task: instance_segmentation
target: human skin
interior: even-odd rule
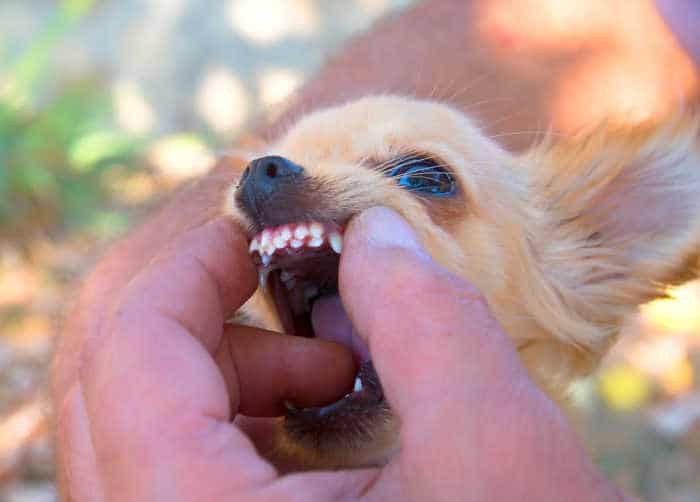
[[[562,52],[542,51],[531,31],[526,37],[506,23],[489,29],[489,16],[475,8],[498,7],[499,1],[474,2],[431,0],[392,20],[386,21],[366,36],[349,45],[303,91],[285,116],[277,124],[260,127],[261,134],[273,138],[295,117],[311,109],[368,93],[393,92],[444,99],[481,120],[489,132],[514,150],[530,144],[550,122],[562,132],[571,132],[573,125],[598,118],[587,114],[616,99],[614,92],[594,93],[594,100],[574,99],[577,90],[585,97],[592,88],[589,80],[577,78],[598,70],[603,74],[615,60],[632,61],[641,57],[654,68],[662,64],[666,70],[658,73],[631,67],[625,76],[656,91],[653,100],[644,102],[648,115],[657,116],[682,99],[691,103],[697,92],[697,75],[688,69],[692,64],[654,12],[640,8],[627,18],[604,11],[577,34],[575,47]],[[67,318],[53,367],[53,398],[56,410],[58,482],[66,500],[102,500],[90,495],[102,489],[92,444],[95,439],[85,401],[86,367],[107,344],[104,327],[117,298],[125,296],[128,284],[158,256],[173,248],[182,234],[218,216],[223,194],[242,166],[236,159],[224,159],[208,176],[179,194],[146,224],[115,246],[87,278]],[[267,361],[286,356],[289,368],[270,368],[270,402],[258,405],[270,415],[279,408],[279,394],[275,395],[275,385],[290,381],[291,387],[277,391],[305,398],[309,404],[327,402],[329,397],[341,395],[351,383],[346,352],[338,347],[325,345],[316,340],[306,341],[289,338],[278,344],[276,337]],[[288,375],[299,375],[331,359],[335,362],[324,379],[299,381]],[[645,51],[640,49],[632,29],[642,17],[649,27],[644,34]],[[250,394],[242,393],[240,411],[245,412]],[[262,346],[241,335],[250,350]],[[227,375],[231,368],[220,361],[220,370]],[[146,402],[130,411],[138,416]],[[518,58],[533,61],[525,66],[516,63]],[[590,106],[604,94],[602,106]],[[667,90],[681,81],[683,85],[672,92]],[[568,108],[559,105],[569,95]]]
[[[353,366],[351,355],[335,344],[294,338],[245,327],[223,325],[227,313],[236,309],[252,294],[257,282],[242,230],[229,220],[218,219],[188,231],[147,265],[111,303],[100,329],[101,343],[84,359],[79,381],[68,392],[63,415],[70,430],[58,429],[70,446],[81,441],[90,442],[65,451],[71,469],[66,488],[73,500],[165,501],[232,500],[477,500],[622,500],[622,496],[597,473],[562,414],[530,380],[510,342],[491,315],[485,301],[476,290],[432,261],[407,223],[389,209],[373,208],[355,218],[347,228],[339,278],[340,295],[354,324],[365,336],[387,398],[403,424],[399,453],[383,468],[281,475],[259,455],[251,439],[231,418],[241,414],[264,417],[278,414],[283,398],[322,398],[322,390],[307,377],[317,375],[319,380],[351,378]]]

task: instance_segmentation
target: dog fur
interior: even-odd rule
[[[523,155],[510,154],[484,135],[468,117],[444,104],[393,96],[374,96],[307,115],[261,154],[281,155],[304,167],[315,183],[312,203],[329,211],[329,218],[345,218],[377,204],[395,209],[409,222],[432,257],[448,270],[474,284],[485,296],[493,313],[509,335],[534,380],[559,402],[570,382],[591,372],[616,338],[625,318],[648,300],[664,295],[665,286],[687,280],[687,272],[700,251],[700,151],[698,147],[698,120],[683,118],[627,130],[604,125],[588,133],[562,139],[553,135]],[[280,434],[279,451],[313,468],[359,466],[381,462],[396,444],[397,422],[377,422],[374,440],[319,450]],[[437,198],[417,196],[403,189],[380,171],[385,163],[412,151],[428,155],[444,164],[456,180],[459,189],[453,197]],[[245,312],[265,328],[281,329],[270,302],[260,290],[245,307]],[[247,221],[228,195],[225,212]]]

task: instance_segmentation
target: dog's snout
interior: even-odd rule
[[[290,212],[290,207],[298,204],[291,204],[292,200],[298,198],[302,190],[305,172],[304,168],[286,158],[279,156],[266,156],[254,160],[247,166],[241,178],[236,196],[238,205],[259,225],[264,225],[279,219],[282,212]]]

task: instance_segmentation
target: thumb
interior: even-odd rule
[[[388,400],[401,419],[404,429],[414,424],[424,430],[430,420],[439,428],[446,418],[483,419],[477,408],[492,408],[498,403],[488,403],[489,399],[507,399],[508,390],[494,393],[494,382],[509,382],[508,387],[525,375],[513,347],[491,315],[484,299],[476,289],[434,262],[418,241],[414,232],[398,214],[385,208],[371,208],[355,218],[345,232],[345,247],[341,258],[339,282],[341,297],[355,328],[368,343],[371,355]]]
[[[473,287],[435,263],[423,249],[410,227],[393,211],[375,207],[354,218],[345,234],[339,281],[341,298],[355,328],[366,340],[387,399],[401,421],[401,451],[372,489],[375,499],[383,500],[402,492],[401,500],[559,500],[563,499],[570,500],[616,500],[620,499],[592,466],[563,416],[529,379],[512,344],[492,317],[484,299]]]

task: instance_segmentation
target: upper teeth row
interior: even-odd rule
[[[253,238],[248,249],[250,253],[259,252],[264,262],[266,255],[268,259],[276,250],[287,248],[297,249],[305,246],[314,248],[318,248],[327,241],[332,249],[339,254],[341,253],[343,244],[343,236],[336,230],[327,233],[323,225],[317,222],[308,224],[302,223],[298,224],[281,226],[273,229],[267,229]]]

